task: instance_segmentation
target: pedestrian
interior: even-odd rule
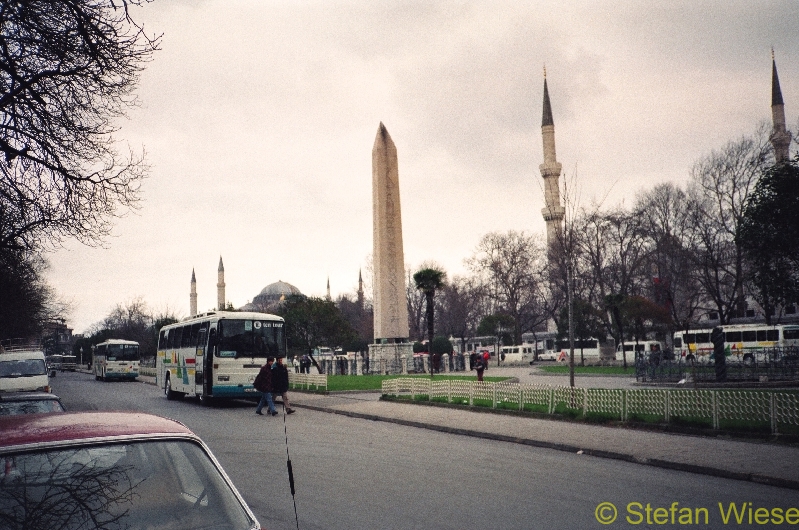
[[[279,394],[282,396],[284,408],[287,414],[291,414],[295,412],[290,406],[288,395],[289,379],[287,367],[283,363],[283,357],[278,357],[272,367],[272,389],[275,394]]]
[[[474,367],[477,372],[477,381],[483,382],[483,374],[486,366],[482,356],[478,356],[475,362]]]
[[[487,369],[489,364],[490,356],[489,352],[488,350],[484,350],[483,355],[483,359],[484,369]]]
[[[476,362],[478,354],[477,355],[476,350],[473,350],[469,357],[469,366],[470,371],[474,369],[474,366]]]
[[[255,413],[259,415],[263,415],[261,411],[264,405],[268,404],[268,412],[273,416],[277,415],[277,413],[272,396],[273,387],[272,382],[272,373],[271,366],[274,361],[274,358],[270,357],[265,365],[262,366],[253,384],[256,390],[263,392]]]

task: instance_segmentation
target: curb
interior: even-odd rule
[[[791,480],[756,474],[740,473],[707,466],[657,459],[641,459],[629,454],[592,449],[583,449],[573,445],[542,441],[529,438],[522,438],[465,429],[442,426],[421,422],[346,411],[310,405],[294,404],[295,407],[361,419],[391,423],[445,433],[506,442],[579,454],[672,470],[761,484],[795,490],[799,490],[799,480]]]

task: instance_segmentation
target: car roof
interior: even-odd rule
[[[51,393],[35,391],[21,391],[17,392],[0,392],[0,402],[9,401],[21,401],[44,400],[56,400],[60,401],[60,398],[56,395]]]
[[[0,449],[23,445],[57,443],[94,439],[110,439],[121,437],[154,436],[187,436],[197,438],[186,426],[177,421],[149,414],[133,412],[67,412],[56,414],[34,414],[0,417]]]

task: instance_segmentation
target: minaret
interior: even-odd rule
[[[364,305],[364,298],[363,281],[361,271],[359,269],[358,289],[357,294],[357,301],[359,309],[363,311]]]
[[[559,238],[566,209],[560,204],[559,178],[562,166],[556,159],[554,124],[546,77],[546,72],[544,68],[544,84],[542,130],[544,163],[539,166],[541,174],[544,180],[544,189],[545,207],[541,210],[547,226],[547,243],[550,248]]]
[[[773,131],[770,140],[773,146],[777,163],[783,162],[789,160],[789,149],[791,138],[791,134],[786,128],[784,105],[779,82],[773,48],[772,49],[772,111]]]
[[[193,268],[191,277],[190,300],[190,316],[194,316],[197,315],[197,298],[196,283],[195,272]]]
[[[332,299],[331,297],[330,286],[330,281],[328,276],[327,283],[326,300],[329,301],[333,300]]]
[[[225,291],[224,272],[224,268],[222,258],[220,255],[218,270],[217,297],[217,310],[225,310]]]

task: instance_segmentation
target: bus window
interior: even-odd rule
[[[162,329],[159,334],[158,348],[159,350],[163,350],[167,348],[167,343],[166,338],[167,330]]]
[[[675,337],[673,343],[673,345],[675,349],[679,349],[682,348],[682,338],[680,337]]]
[[[188,348],[194,346],[194,342],[192,339],[192,332],[193,326],[186,325],[188,326],[184,326],[183,331],[181,343],[181,348]]]
[[[783,338],[786,340],[794,340],[799,339],[799,328],[793,329],[785,328],[783,331]]]
[[[197,346],[199,348],[203,348],[206,346],[207,338],[207,323],[202,323],[198,331]]]
[[[742,341],[742,331],[729,331],[725,333],[725,342],[730,343],[736,343]]]
[[[755,330],[748,330],[742,332],[742,338],[743,342],[755,342],[757,341],[756,332]]]

